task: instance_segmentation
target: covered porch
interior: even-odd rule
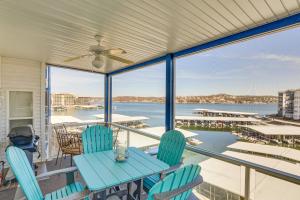
[[[77,121],[73,124],[63,123],[71,126],[81,126],[84,130],[88,125],[102,124],[110,127],[116,136],[126,138],[129,146],[137,147],[149,153],[158,145],[163,132],[175,129],[176,69],[176,60],[191,55],[227,45],[297,27],[300,22],[300,4],[298,0],[275,1],[236,1],[232,0],[224,1],[137,1],[130,1],[25,1],[4,1],[0,3],[1,16],[0,21],[0,101],[0,160],[6,161],[5,149],[9,143],[7,136],[12,128],[19,125],[30,124],[40,138],[39,148],[41,153],[39,158],[35,154],[34,161],[40,164],[39,169],[52,170],[55,159],[52,151],[55,141],[53,126],[51,119],[51,68],[56,67],[79,70],[104,75],[104,113],[101,120],[89,121]],[[191,198],[206,199],[243,199],[247,200],[272,199],[296,199],[299,195],[300,174],[292,167],[292,171],[285,171],[288,167],[266,166],[261,161],[250,162],[237,155],[230,153],[219,154],[187,144],[183,156],[185,164],[193,163],[201,165],[204,184],[194,188]],[[164,99],[164,127],[158,130],[134,129],[113,120],[113,106],[112,95],[114,88],[114,77],[159,63],[164,65],[165,92]],[[107,49],[113,49],[119,52],[118,56],[106,54],[98,60],[99,52],[91,50],[90,46],[96,44],[95,35],[101,36],[101,45]],[[30,99],[32,109],[28,112],[14,109],[18,102],[14,98]],[[42,182],[45,194],[53,190],[52,186],[59,187],[56,183],[61,183],[61,176]],[[12,191],[0,191],[0,197],[12,198]],[[62,167],[68,166],[70,157],[63,161]],[[133,138],[141,142],[129,142]]]

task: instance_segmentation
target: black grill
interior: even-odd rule
[[[25,126],[15,127],[11,129],[8,135],[8,136],[10,140],[10,146],[15,146],[24,150],[26,154],[31,165],[33,166],[33,152],[38,152],[37,148],[38,146],[38,144],[39,136],[35,135],[33,127],[31,125],[27,125]]]

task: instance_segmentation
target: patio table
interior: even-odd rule
[[[126,161],[122,162],[116,162],[114,158],[114,154],[113,150],[106,151],[87,154],[78,155],[73,158],[76,165],[89,190],[94,192],[94,199],[96,194],[96,193],[100,192],[102,198],[105,199],[106,197],[106,189],[123,184],[127,183],[129,184],[134,181],[138,180],[139,184],[138,189],[141,194],[142,183],[142,179],[151,175],[156,174],[168,169],[169,165],[153,157],[134,147],[130,147],[128,151],[129,151],[129,157]]]

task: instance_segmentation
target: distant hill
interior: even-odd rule
[[[277,96],[257,96],[245,95],[241,95],[235,96],[237,95],[221,94],[214,94],[216,95],[200,96],[177,96],[176,99],[176,103],[188,104],[199,103],[203,103],[224,104],[244,104],[255,103],[260,104],[277,103]],[[119,96],[113,98],[114,103],[115,102],[147,102],[164,103],[165,99],[164,97],[149,97],[127,96]]]

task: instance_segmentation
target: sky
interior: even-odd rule
[[[223,93],[237,95],[277,95],[278,91],[283,90],[300,88],[300,28],[293,29],[225,46],[177,59],[176,60],[176,92],[177,96],[187,96],[206,95]],[[165,96],[165,62],[123,74],[113,76],[113,96]],[[78,96],[104,96],[104,79],[103,75],[59,68],[52,68],[51,80],[53,93],[62,92],[67,92],[72,93]]]

